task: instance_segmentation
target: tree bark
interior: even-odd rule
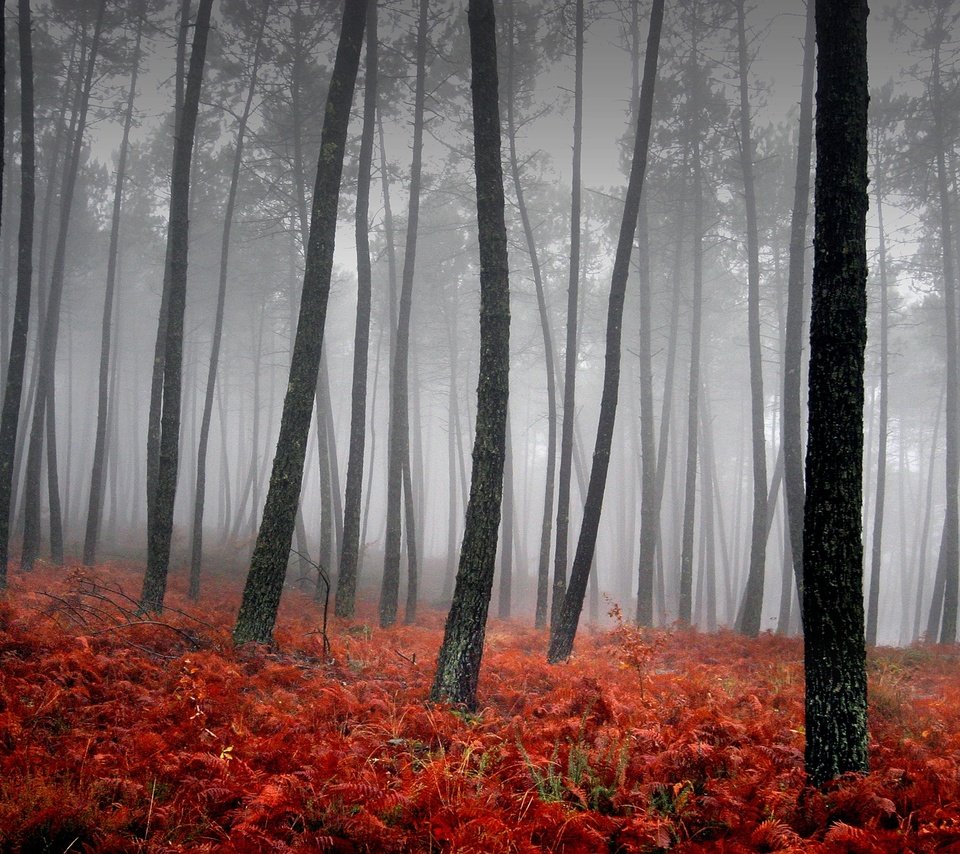
[[[867,772],[867,697],[862,580],[863,551],[861,531],[863,440],[863,375],[866,322],[867,102],[867,0],[842,4],[816,0],[816,39],[818,51],[815,206],[815,254],[810,341],[809,412],[804,529],[804,655],[806,690],[806,769],[809,782],[819,786],[845,772]]]
[[[480,333],[481,337],[476,426],[470,494],[453,601],[447,619],[430,698],[474,708],[496,557],[503,474],[509,375],[509,342],[510,306],[499,114],[496,35],[493,0],[470,0],[468,9],[471,55],[475,161],[481,285]]]
[[[262,519],[233,636],[235,643],[256,642],[267,643],[271,640],[282,589],[303,476],[303,468],[320,360],[332,269],[338,203],[348,122],[360,57],[366,14],[367,0],[345,0],[339,43],[326,103],[298,323],[276,453]]]

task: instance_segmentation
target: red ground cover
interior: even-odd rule
[[[277,633],[278,650],[232,650],[228,636],[239,595],[236,585],[209,583],[199,606],[186,603],[177,577],[167,601],[184,612],[165,615],[162,624],[129,625],[127,594],[139,591],[139,573],[120,567],[100,567],[94,572],[41,569],[27,578],[15,572],[6,604],[0,606],[0,851],[390,851],[525,852],[788,851],[911,852],[960,850],[960,689],[956,648],[877,649],[870,661],[872,773],[817,792],[804,787],[801,644],[769,635],[751,642],[729,632],[711,636],[689,631],[640,632],[628,626],[581,635],[570,663],[550,667],[544,660],[546,636],[519,622],[491,622],[476,715],[425,703],[442,631],[442,614],[426,613],[418,626],[378,630],[372,610],[353,622],[331,620],[329,657],[323,651],[318,606],[297,590],[286,594]]]

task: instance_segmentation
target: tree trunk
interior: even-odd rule
[[[888,341],[889,309],[885,235],[883,217],[882,176],[878,158],[874,181],[878,221],[878,257],[880,300],[880,388],[876,488],[871,556],[871,571],[868,596],[866,642],[870,647],[877,644],[879,606],[879,597],[886,480],[886,467],[888,424]]]
[[[171,196],[167,243],[168,264],[165,273],[164,291],[168,294],[166,317],[158,321],[158,328],[164,326],[163,371],[160,428],[152,519],[148,523],[147,565],[139,606],[145,613],[158,613],[162,610],[168,571],[179,458],[179,440],[182,380],[183,330],[187,282],[190,182],[191,164],[212,4],[212,0],[199,0],[185,94],[175,143],[171,181]]]
[[[115,183],[107,266],[107,276],[102,319],[98,393],[97,424],[83,555],[83,565],[91,566],[95,563],[101,520],[106,470],[108,413],[113,310],[119,250],[120,220],[130,134],[141,53],[142,32],[145,21],[145,10],[142,4],[138,9],[134,52]]]
[[[255,42],[250,80],[242,114],[238,123],[230,186],[225,207],[221,246],[216,309],[197,451],[197,474],[192,528],[189,597],[194,600],[199,598],[203,537],[203,526],[206,480],[206,460],[221,345],[228,274],[230,242],[247,125],[252,108],[261,57],[262,40],[270,4],[269,0],[262,0],[262,7]]]
[[[810,189],[810,177],[813,128],[813,95],[816,58],[814,0],[808,0],[807,7],[798,135],[796,172],[790,236],[784,354],[781,436],[784,458],[784,490],[793,568],[802,614],[803,602],[803,511],[805,496],[803,474],[802,403],[801,396],[806,244]]]
[[[549,560],[552,535],[553,507],[556,473],[557,439],[557,403],[555,365],[555,357],[540,264],[533,231],[523,192],[516,146],[515,97],[514,84],[514,52],[515,24],[513,0],[509,0],[507,8],[509,17],[507,56],[507,128],[511,174],[534,281],[544,352],[548,413],[548,436],[547,440],[545,484],[537,575],[537,591],[535,611],[535,627],[544,628],[547,623],[549,580]]]
[[[48,412],[54,401],[55,366],[62,296],[65,274],[67,242],[72,205],[82,152],[82,144],[106,4],[105,0],[100,1],[78,105],[77,119],[60,196],[59,232],[56,245],[46,309],[39,341],[37,384],[31,425],[24,491],[24,507],[25,521],[23,551],[21,565],[24,570],[30,570],[39,553],[40,531],[40,485],[45,426],[49,429]],[[48,448],[55,449],[54,433],[47,435]],[[53,494],[48,497],[53,506],[57,503],[59,495]],[[56,477],[54,472],[51,476],[55,484]],[[51,512],[51,526],[55,522]]]
[[[654,88],[664,4],[662,0],[653,0],[631,168],[612,275],[608,311],[604,378],[597,435],[580,533],[568,587],[559,616],[552,622],[548,660],[554,662],[565,660],[570,655],[584,599],[596,544],[613,436],[620,378],[620,353],[623,305],[646,167],[649,137],[651,128]]]
[[[325,109],[299,316],[277,447],[265,507],[233,635],[235,643],[270,642],[282,590],[302,482],[304,461],[319,367],[331,277],[339,195],[348,122],[361,51],[366,13],[366,0],[346,0],[339,43]]]
[[[550,621],[551,634],[554,630],[565,597],[568,551],[571,469],[574,436],[575,412],[575,387],[577,354],[580,264],[581,172],[583,107],[584,0],[576,0],[575,17],[574,143],[573,148],[569,268],[566,339],[557,508],[557,525]]]
[[[509,376],[509,337],[510,307],[498,96],[496,32],[493,0],[469,0],[468,13],[472,67],[471,91],[473,104],[475,164],[480,260],[481,303],[480,316],[481,337],[476,426],[470,494],[454,598],[447,619],[430,698],[474,708],[495,566],[502,489]]]
[[[513,578],[514,538],[515,529],[514,516],[515,495],[512,439],[511,434],[511,420],[508,408],[505,432],[505,450],[502,521],[502,538],[498,604],[498,618],[507,620],[511,615],[511,605]]]
[[[748,576],[737,627],[741,633],[754,638],[759,634],[762,614],[768,521],[766,455],[762,366],[762,346],[760,330],[760,284],[759,239],[753,166],[753,149],[748,82],[749,59],[747,49],[745,18],[745,0],[738,0],[737,7],[740,107],[740,159],[743,178],[747,229],[748,291],[748,333],[751,399],[751,430],[753,457],[753,484],[754,490],[751,547]]]
[[[351,422],[344,505],[343,538],[340,555],[335,604],[336,616],[351,618],[354,614],[360,544],[360,524],[366,425],[366,398],[372,288],[371,260],[369,242],[369,198],[375,128],[378,77],[377,12],[376,0],[369,0],[367,13],[363,123],[359,159],[355,227],[358,284],[351,400]]]
[[[694,531],[698,453],[698,414],[700,383],[700,356],[702,327],[703,247],[703,185],[701,151],[699,138],[701,119],[699,68],[697,61],[699,41],[694,22],[693,43],[688,71],[689,79],[690,144],[692,153],[694,207],[693,240],[693,282],[691,332],[691,350],[689,372],[686,465],[684,484],[683,522],[680,570],[678,618],[682,625],[691,623]]]
[[[867,772],[867,695],[862,586],[863,551],[861,533],[863,422],[863,375],[866,322],[867,103],[866,0],[844,4],[816,0],[816,41],[818,49],[815,208],[815,255],[810,339],[809,412],[804,530],[804,664],[806,687],[806,769],[809,782],[818,786],[846,772]]]
[[[413,154],[410,175],[407,226],[393,361],[391,367],[391,381],[387,484],[387,518],[383,578],[379,609],[380,626],[385,627],[395,624],[398,605],[400,570],[402,496],[404,460],[409,456],[409,414],[408,371],[410,324],[417,244],[422,166],[427,41],[429,1],[420,0],[419,9],[413,130]],[[415,531],[407,531],[408,538],[415,538]]]
[[[19,0],[18,36],[20,57],[21,175],[20,217],[18,239],[17,285],[12,332],[0,424],[0,551],[0,589],[6,588],[7,583],[13,479],[13,465],[16,448],[26,355],[31,295],[35,188],[34,86],[30,0]]]

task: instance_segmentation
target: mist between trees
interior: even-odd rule
[[[462,4],[406,0],[372,4],[358,22],[376,41],[347,43],[342,6],[296,0],[224,0],[213,7],[165,0],[8,3],[0,310],[0,380],[23,370],[19,428],[3,465],[10,479],[10,554],[32,560],[146,558],[148,520],[166,501],[173,527],[150,533],[151,566],[193,569],[196,596],[207,572],[246,575],[270,487],[274,461],[299,317],[305,346],[323,341],[298,439],[302,481],[286,583],[316,585],[348,617],[355,598],[379,599],[381,623],[416,619],[417,602],[446,608],[453,595],[476,454],[481,297],[469,28]],[[612,601],[643,623],[797,633],[812,223],[808,216],[810,107],[800,108],[805,51],[814,33],[801,8],[712,0],[667,4],[659,44],[646,170],[624,296],[618,404],[582,622],[603,623]],[[510,0],[496,5],[498,99],[510,295],[509,404],[503,429],[504,481],[493,596],[499,615],[548,624],[563,600],[584,514],[607,354],[608,299],[634,148],[650,8],[623,0],[552,3]],[[869,262],[862,499],[868,641],[955,640],[957,603],[956,46],[951,3],[917,1],[874,10],[871,50]],[[33,283],[28,327],[17,327],[18,257],[27,194],[35,196],[36,219],[18,279]],[[331,256],[322,310],[300,307],[314,252]],[[32,85],[12,35],[27,9],[32,13]],[[351,90],[329,91],[339,43],[345,75],[353,51]],[[162,608],[163,585],[144,588],[142,608]],[[317,225],[321,183],[338,200]],[[22,121],[21,95],[32,101],[35,131]],[[27,328],[20,365],[10,349]],[[342,154],[343,176],[322,174]],[[35,139],[35,177],[25,151]]]

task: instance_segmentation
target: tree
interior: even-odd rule
[[[363,39],[367,0],[345,0],[338,47],[326,102],[307,247],[302,294],[293,353],[269,488],[233,635],[234,643],[270,642],[284,580],[302,482],[307,440],[317,383],[330,286],[340,188],[349,119]]]
[[[580,533],[568,588],[559,613],[552,622],[548,660],[555,663],[570,656],[583,603],[594,554],[611,451],[619,389],[620,369],[620,353],[623,307],[646,167],[647,153],[652,119],[653,99],[664,4],[663,0],[654,0],[651,10],[651,18],[646,50],[632,163],[611,282],[608,311],[604,378],[597,435]]]
[[[749,60],[745,19],[745,0],[736,0],[739,70],[740,118],[740,159],[744,188],[747,235],[748,287],[748,339],[751,395],[751,433],[754,493],[750,560],[746,587],[736,627],[744,634],[754,637],[759,634],[762,612],[767,534],[768,526],[765,423],[760,324],[760,281],[759,238],[754,170],[753,144],[748,85]]]
[[[365,442],[367,373],[370,327],[372,278],[369,239],[369,199],[376,118],[378,74],[377,0],[369,0],[366,24],[366,42],[363,122],[358,170],[355,233],[357,257],[357,303],[351,400],[351,422],[344,505],[343,539],[340,556],[335,606],[336,616],[351,617],[354,611],[360,548],[360,521]]]
[[[98,381],[97,422],[85,537],[83,551],[83,563],[88,566],[94,565],[100,530],[106,469],[110,358],[113,332],[112,325],[118,264],[121,213],[130,135],[141,55],[142,37],[146,14],[145,4],[141,3],[137,10],[135,44],[131,61],[131,70],[115,184],[107,267],[107,274],[101,326],[101,349]]]
[[[475,438],[470,493],[453,600],[447,619],[430,698],[434,703],[445,700],[474,709],[496,558],[503,476],[509,373],[510,305],[499,114],[496,33],[493,0],[470,0],[468,8],[472,78],[471,83],[474,123],[474,146],[480,262],[481,307],[480,312],[480,357]]]
[[[73,201],[82,154],[82,146],[94,75],[104,20],[106,0],[101,0],[98,6],[92,39],[74,113],[75,125],[70,152],[64,167],[64,179],[60,194],[59,226],[45,315],[42,319],[42,331],[39,346],[37,377],[28,449],[24,490],[24,537],[21,566],[28,571],[38,556],[40,543],[40,502],[42,455],[45,435],[48,449],[48,480],[52,557],[57,564],[63,560],[55,444],[55,421],[53,415],[56,355],[59,333],[62,297],[64,288],[68,237]]]
[[[198,442],[196,479],[191,547],[189,594],[192,599],[198,599],[202,558],[203,524],[206,482],[206,459],[222,338],[231,238],[246,133],[257,85],[262,49],[263,36],[271,0],[262,0],[255,39],[250,77],[243,109],[238,123],[222,232],[216,309]]]
[[[584,1],[575,0],[575,61],[573,146],[569,269],[566,338],[557,506],[557,525],[550,623],[552,628],[565,596],[568,553],[571,472],[576,415],[575,408],[575,387],[577,358],[580,261],[581,174],[583,119]]]
[[[14,457],[16,449],[28,332],[32,275],[35,186],[34,86],[30,0],[19,0],[18,36],[20,55],[21,175],[20,217],[18,241],[17,287],[2,412],[0,416],[0,590],[6,586],[9,549]]]
[[[863,552],[861,529],[863,445],[863,376],[866,323],[867,102],[867,0],[841,4],[816,0],[817,88],[814,278],[810,335],[809,412],[804,519],[804,663],[806,686],[806,768],[809,781],[818,786],[845,772],[867,771],[866,678],[862,584]]]
[[[429,0],[420,0],[417,39],[415,97],[413,123],[413,150],[410,176],[406,235],[393,360],[391,369],[387,488],[387,525],[384,552],[384,567],[379,612],[381,627],[391,626],[395,621],[398,604],[400,571],[401,515],[401,500],[403,488],[403,469],[409,457],[409,427],[408,372],[410,337],[410,324],[418,231],[423,144],[428,16]],[[415,543],[415,531],[407,529],[408,543]]]
[[[804,500],[801,384],[805,279],[804,275],[809,205],[809,188],[813,131],[813,98],[815,67],[815,0],[807,0],[807,6],[796,161],[796,171],[793,208],[791,216],[786,314],[784,336],[784,361],[781,429],[784,464],[784,492],[793,567],[802,612],[803,602],[803,512]]]
[[[143,612],[157,613],[162,610],[168,571],[178,468],[182,384],[183,330],[186,303],[191,165],[212,5],[212,0],[199,0],[187,80],[174,148],[164,284],[166,311],[162,305],[157,327],[163,331],[163,363],[160,423],[155,490],[148,518],[147,564],[139,605]]]

